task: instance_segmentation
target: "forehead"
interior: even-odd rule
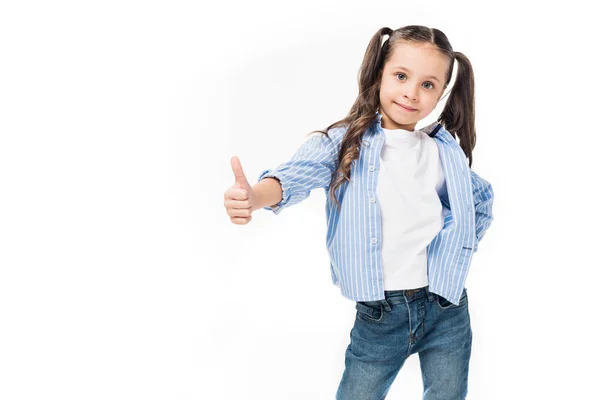
[[[427,43],[414,43],[400,42],[395,45],[389,58],[384,67],[385,70],[401,66],[409,70],[412,74],[427,76],[431,75],[439,77],[441,79],[445,74],[449,66],[449,59],[444,55],[431,44]]]

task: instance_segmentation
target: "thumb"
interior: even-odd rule
[[[234,156],[231,160],[231,164],[233,172],[235,176],[235,185],[240,188],[248,190],[252,188],[251,187],[247,180],[242,168],[241,163],[238,158],[239,157]]]

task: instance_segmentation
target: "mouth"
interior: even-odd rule
[[[393,103],[399,106],[401,108],[407,111],[417,111],[415,110],[417,109],[413,108],[406,106],[403,105],[398,103]]]

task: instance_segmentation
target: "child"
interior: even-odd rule
[[[248,224],[254,210],[264,208],[278,214],[284,209],[307,198],[311,190],[322,187],[327,194],[326,215],[328,227],[326,239],[332,280],[343,296],[356,302],[356,315],[345,357],[345,368],[336,395],[336,399],[383,399],[405,361],[411,354],[419,353],[425,399],[465,399],[472,338],[465,282],[472,257],[492,220],[493,191],[491,185],[470,169],[475,145],[473,70],[466,56],[453,50],[445,34],[436,29],[412,25],[395,30],[383,27],[371,38],[360,69],[358,96],[347,117],[306,140],[287,163],[261,173],[255,186],[250,186],[236,156],[231,162],[237,182],[225,192],[225,206],[233,224]],[[416,131],[414,126],[433,111],[451,80],[455,60],[457,64],[457,77],[446,105],[437,121]]]

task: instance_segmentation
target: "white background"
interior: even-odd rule
[[[492,183],[495,192],[494,221],[474,257],[467,282],[474,339],[468,399],[550,399],[589,398],[596,390],[598,347],[598,195],[598,34],[594,13],[576,2],[422,2],[234,1],[212,4],[189,1],[5,2],[0,6],[0,389],[1,399],[333,399],[343,371],[344,354],[355,315],[354,305],[331,282],[325,240],[324,191],[314,191],[308,199],[278,215],[259,209],[248,226],[232,225],[223,206],[223,192],[235,182],[229,160],[238,155],[252,185],[261,171],[287,160],[310,132],[345,117],[357,94],[357,73],[367,44],[378,28],[420,24],[444,30],[455,49],[469,56],[475,70],[477,142],[472,169]],[[386,399],[418,399],[423,391],[417,355],[412,355],[398,375]]]

